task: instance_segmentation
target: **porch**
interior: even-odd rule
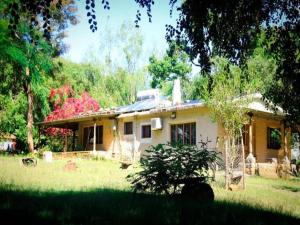
[[[110,111],[100,112],[94,113],[87,115],[81,115],[68,119],[45,122],[40,123],[40,128],[44,129],[51,128],[56,128],[65,129],[69,130],[68,135],[63,135],[63,146],[61,152],[53,153],[53,158],[73,158],[77,157],[88,158],[92,156],[96,156],[103,157],[113,156],[117,146],[116,147],[115,141],[117,134],[117,126],[115,118],[116,114]]]
[[[257,112],[249,113],[249,123],[244,126],[243,137],[246,159],[250,162],[255,162],[264,163],[268,163],[275,160],[279,163],[288,159],[290,159],[291,155],[290,139],[291,135],[291,128],[287,124],[285,120],[281,116],[275,115],[270,115],[265,113]]]
[[[290,170],[291,148],[290,138],[291,140],[292,130],[282,116],[261,112],[254,111],[249,113],[249,122],[244,127],[243,137],[246,160],[246,173],[250,174],[258,174],[261,176],[272,178],[282,177]],[[285,170],[285,173],[281,172]]]

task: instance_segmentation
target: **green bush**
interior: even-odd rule
[[[38,154],[37,154],[39,158],[41,158],[42,159],[44,155],[44,151],[45,152],[51,151],[50,147],[47,145],[44,146],[38,150]]]
[[[210,151],[207,146],[207,142],[201,142],[199,146],[185,145],[178,143],[173,145],[169,143],[165,144],[159,144],[155,146],[150,146],[150,148],[146,150],[147,156],[141,159],[141,165],[142,169],[141,171],[127,177],[127,178],[131,183],[134,190],[137,191],[144,192],[149,191],[155,193],[175,194],[180,192],[185,181],[192,179],[198,179],[206,182],[209,177],[209,170],[210,166],[218,157],[216,151]]]

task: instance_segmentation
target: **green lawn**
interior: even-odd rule
[[[0,156],[0,221],[10,221],[6,224],[20,224],[20,221],[26,221],[32,224],[229,224],[300,224],[300,179],[282,180],[275,180],[256,177],[251,177],[246,180],[247,189],[243,191],[226,191],[216,183],[212,183],[216,198],[213,204],[201,204],[197,202],[184,202],[179,199],[171,199],[164,196],[145,194],[133,194],[125,177],[134,170],[122,170],[119,163],[110,161],[75,160],[78,167],[77,171],[67,172],[62,169],[66,161],[56,161],[47,164],[40,159],[36,168],[27,168],[21,165],[20,158],[6,157]]]

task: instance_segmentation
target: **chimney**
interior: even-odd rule
[[[173,105],[178,105],[182,103],[181,96],[181,89],[180,80],[178,77],[175,81],[174,79],[173,89],[172,96]]]

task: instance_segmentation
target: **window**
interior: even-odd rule
[[[190,145],[195,145],[196,143],[196,123],[186,123],[184,124],[177,124],[171,125],[171,143],[176,143],[176,142],[185,144]]]
[[[281,135],[280,128],[273,128],[267,127],[267,147],[270,149],[280,149],[281,145]]]
[[[133,134],[133,122],[125,122],[124,125],[124,133],[125,135],[129,135]]]
[[[141,128],[141,138],[151,138],[151,125],[142,125]]]
[[[85,149],[89,143],[90,146],[91,145],[93,144],[94,138],[94,127],[92,126],[90,127],[85,127],[84,130],[83,141]],[[96,144],[103,144],[103,126],[96,126]]]

